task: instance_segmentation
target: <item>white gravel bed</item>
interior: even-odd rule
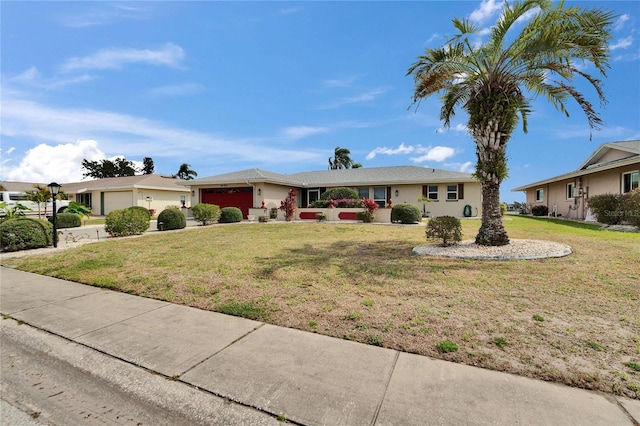
[[[567,245],[550,241],[523,239],[510,239],[510,244],[503,246],[482,246],[475,244],[475,240],[465,240],[458,244],[446,247],[437,244],[421,245],[413,248],[413,252],[420,255],[435,256],[454,258],[492,260],[527,259],[537,259],[557,257],[563,257],[572,253],[571,247]]]

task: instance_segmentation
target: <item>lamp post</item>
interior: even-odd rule
[[[51,182],[48,186],[50,192],[52,196],[53,202],[53,247],[57,249],[57,208],[56,204],[57,196],[60,190],[61,185],[55,182]]]

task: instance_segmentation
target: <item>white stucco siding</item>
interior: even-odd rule
[[[114,192],[104,192],[104,213],[105,215],[114,210],[120,209],[124,209],[135,205],[133,195],[133,191],[118,191]]]

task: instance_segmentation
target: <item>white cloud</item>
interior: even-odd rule
[[[95,6],[99,2],[94,2],[89,10],[74,14],[69,14],[58,17],[59,22],[63,25],[74,28],[82,28],[110,24],[114,22],[126,19],[144,19],[147,15],[147,10],[143,8],[120,4],[110,5],[105,7]]]
[[[447,131],[452,131],[462,133],[468,133],[468,129],[466,125],[464,124],[458,123],[457,125],[448,128],[442,127],[435,130],[436,133],[443,133]]]
[[[624,28],[626,22],[630,19],[629,15],[625,14],[621,15],[620,15],[615,25],[614,29],[617,31],[618,31]]]
[[[25,86],[43,89],[58,89],[69,85],[87,82],[93,80],[95,77],[85,74],[67,78],[58,78],[58,77],[46,79],[42,78],[36,67],[31,67],[22,73],[4,82],[3,89],[5,90],[9,87],[9,83],[15,86]]]
[[[175,67],[179,67],[180,63],[185,55],[184,50],[178,45],[171,43],[167,43],[163,48],[158,50],[126,48],[122,49],[113,48],[100,50],[92,55],[78,58],[72,58],[66,61],[62,66],[62,70],[67,72],[82,69],[120,69],[124,64],[137,63],[143,63],[151,65]]]
[[[28,69],[22,73],[11,79],[14,81],[31,81],[35,80],[39,77],[39,73],[36,67],[33,66]]]
[[[379,88],[374,88],[374,89],[364,92],[354,96],[342,98],[334,102],[324,106],[320,109],[331,109],[340,107],[346,105],[371,102],[376,99],[381,95],[387,92],[389,89]]]
[[[474,163],[470,161],[462,163],[445,163],[445,167],[453,168],[454,169],[459,172],[464,173],[473,173]]]
[[[298,126],[297,126],[292,127],[288,127],[284,129],[283,133],[286,138],[294,140],[301,139],[310,136],[314,135],[328,132],[330,130],[325,127]]]
[[[322,81],[322,84],[326,87],[332,88],[339,87],[349,87],[355,81],[357,77],[353,76],[349,77],[348,77],[340,79],[330,79]]]
[[[629,36],[627,37],[619,40],[615,43],[611,44],[609,47],[610,50],[623,49],[630,47],[633,43],[633,36]]]
[[[481,5],[477,8],[470,14],[469,19],[473,22],[480,24],[484,23],[485,21],[489,19],[502,9],[505,1],[486,0],[482,0]]]
[[[172,85],[163,86],[151,89],[149,93],[154,96],[180,96],[191,95],[199,93],[204,90],[204,86],[199,84],[189,83],[184,84]]]
[[[297,13],[303,10],[303,8],[299,7],[291,7],[293,8],[288,8],[282,9],[278,11],[278,15],[287,15]]]
[[[416,149],[416,153],[422,153],[423,155],[416,157],[411,158],[412,161],[416,163],[420,163],[428,161],[442,162],[456,154],[455,151],[452,147],[438,146],[433,147],[420,147]]]
[[[54,146],[45,144],[40,144],[28,150],[18,165],[3,164],[3,179],[18,181],[51,182],[49,181],[66,182],[82,181],[81,163],[84,158],[93,161],[105,159],[105,154],[99,149],[96,140],[80,140],[74,143],[59,144]]]
[[[401,143],[398,148],[393,149],[393,148],[382,147],[378,147],[373,150],[366,156],[366,160],[372,160],[378,154],[390,155],[407,154],[414,152],[415,148],[412,146],[405,146],[404,143]]]

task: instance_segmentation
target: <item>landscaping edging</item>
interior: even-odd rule
[[[475,240],[466,240],[456,245],[444,247],[436,244],[422,245],[413,248],[413,252],[419,255],[436,256],[454,258],[486,260],[507,260],[516,259],[525,260],[563,257],[571,254],[572,250],[570,246],[555,242],[539,240],[519,239],[511,239],[510,244],[503,246],[482,246],[475,244]]]

